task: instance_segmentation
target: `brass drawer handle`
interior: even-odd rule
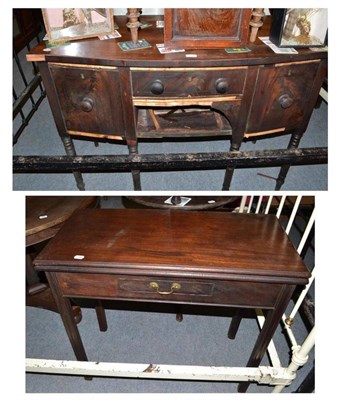
[[[177,290],[181,289],[181,285],[178,283],[172,283],[170,290],[171,291],[160,291],[159,288],[159,284],[156,282],[150,282],[149,287],[156,290],[158,294],[163,295],[169,295],[173,293],[175,291],[173,290]]]

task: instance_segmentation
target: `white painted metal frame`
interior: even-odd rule
[[[273,365],[289,373],[295,373],[299,367],[303,366],[308,360],[308,355],[315,343],[315,329],[314,327],[305,340],[302,345],[298,345],[292,329],[292,325],[295,316],[315,278],[315,268],[313,268],[309,282],[301,293],[293,308],[288,317],[284,313],[282,317],[282,323],[289,339],[291,344],[292,356],[290,365],[286,368],[282,368],[279,359],[278,354],[272,340],[268,347],[268,351],[270,359]],[[306,242],[308,236],[315,222],[315,208],[314,208],[305,229],[296,251],[300,254]],[[285,230],[286,234],[289,235],[300,205],[302,198],[301,194],[296,198],[288,223]],[[277,218],[280,218],[287,196],[282,196],[276,214]],[[281,392],[285,386],[277,383],[273,389],[273,393]],[[274,196],[269,197],[264,213],[268,213]],[[263,315],[260,310],[258,313],[258,322],[262,328],[264,321]],[[258,203],[262,202],[262,197],[261,195]],[[260,209],[258,205],[256,210]]]
[[[160,379],[189,380],[234,381],[250,381],[274,386],[273,393],[281,392],[285,386],[290,385],[296,377],[296,370],[307,362],[309,353],[315,344],[315,329],[313,328],[302,344],[298,344],[292,329],[292,322],[310,287],[314,280],[315,274],[313,269],[311,278],[287,318],[286,313],[282,317],[282,323],[286,331],[291,344],[292,354],[291,363],[286,367],[282,366],[273,341],[268,345],[268,353],[272,365],[255,368],[246,367],[242,368],[236,367],[166,365],[152,364],[135,364],[131,363],[125,364],[113,363],[69,361],[64,360],[26,359],[26,372],[80,375]],[[270,213],[274,196],[265,196],[243,196],[237,212],[243,213]],[[296,251],[300,254],[315,221],[315,209],[313,210]],[[297,196],[294,203],[285,231],[289,235],[298,211],[303,196]],[[276,217],[280,217],[288,196],[281,196],[276,212]],[[263,325],[265,319],[261,309],[256,311],[260,330]],[[257,200],[255,210],[253,206],[255,200]]]

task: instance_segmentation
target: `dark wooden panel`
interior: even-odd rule
[[[215,96],[237,94],[242,94],[244,89],[244,84],[247,72],[247,67],[240,68],[220,69],[208,69],[202,68],[188,71],[184,69],[182,70],[152,70],[148,69],[142,70],[132,71],[133,91],[133,96],[157,96],[161,97],[174,96],[178,97],[209,96]],[[159,93],[154,93],[153,88],[156,82],[164,88],[163,92]]]
[[[287,130],[296,128],[303,122],[305,107],[309,100],[320,61],[316,60],[312,62],[290,63],[277,65],[272,67],[264,67],[259,69],[259,74],[255,93],[247,128],[247,133],[270,130],[284,127]]]
[[[100,68],[72,67],[55,64],[50,64],[50,68],[58,95],[61,108],[67,129],[71,133],[81,132],[111,135],[124,136],[124,130],[120,92],[120,86],[118,72],[114,70]]]
[[[165,26],[164,31],[164,40],[166,44],[172,47],[197,48],[213,48],[244,45],[247,41],[251,13],[251,9],[233,9],[211,8],[202,9],[198,8],[190,9],[164,9]]]

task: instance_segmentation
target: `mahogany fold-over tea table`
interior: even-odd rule
[[[88,361],[76,323],[73,318],[69,298],[88,298],[125,301],[220,306],[243,308],[260,308],[266,310],[266,318],[248,362],[247,367],[258,367],[296,286],[308,283],[309,272],[275,216],[271,215],[240,214],[211,211],[146,210],[137,209],[86,209],[75,212],[62,228],[37,257],[34,264],[37,269],[46,273],[74,352],[79,361]],[[244,382],[239,385],[239,391],[245,391],[250,383]],[[236,327],[232,322],[231,329]]]

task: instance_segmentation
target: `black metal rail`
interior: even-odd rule
[[[318,148],[282,149],[275,150],[245,151],[204,153],[194,153],[184,154],[180,153],[164,154],[111,155],[60,156],[13,156],[13,173],[49,173],[72,172],[76,171],[81,172],[119,172],[135,170],[145,171],[168,170],[223,169],[229,167],[241,168],[264,167],[288,165],[296,165],[327,164],[328,156],[327,148],[322,147]]]

